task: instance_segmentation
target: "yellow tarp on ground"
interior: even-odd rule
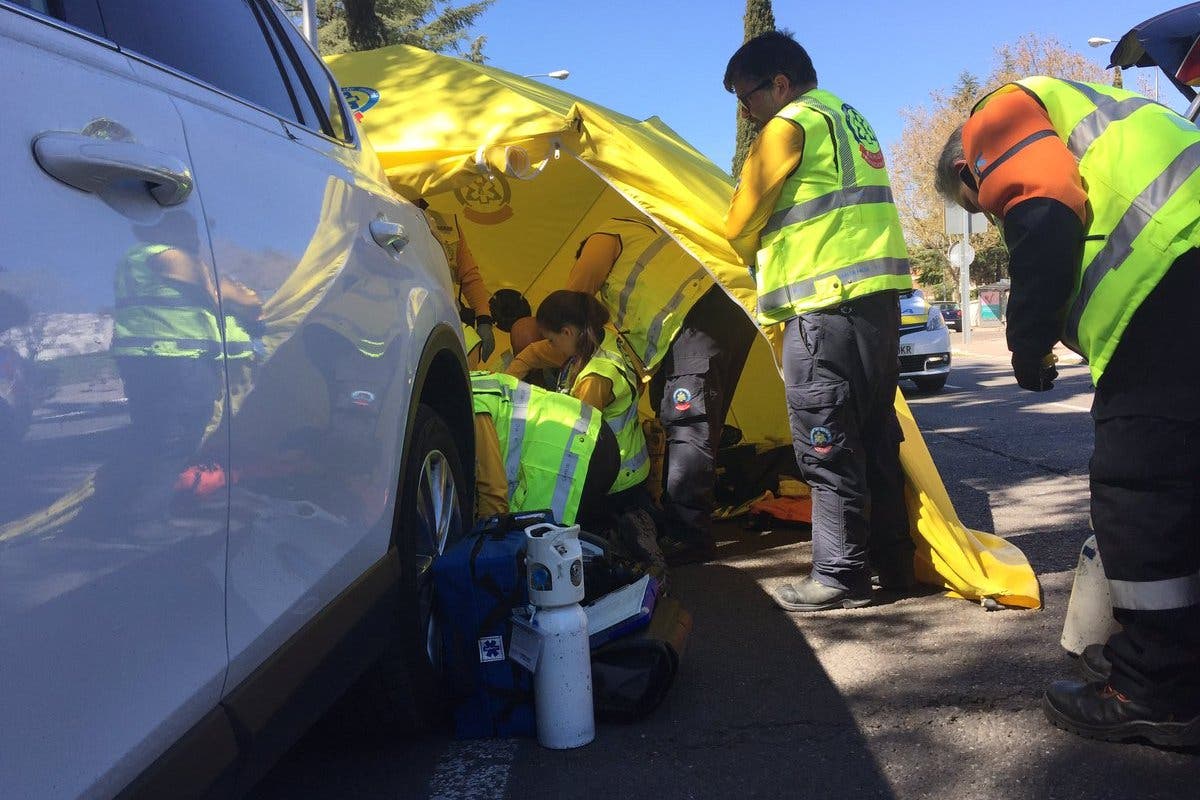
[[[396,190],[410,199],[424,197],[436,211],[456,215],[491,291],[508,286],[524,293],[533,306],[564,283],[579,243],[602,222],[613,216],[647,215],[754,317],[754,284],[721,233],[733,183],[725,174],[657,118],[639,121],[550,87],[538,81],[405,45],[327,58]],[[1035,575],[1020,550],[1000,538],[968,530],[958,521],[940,478],[900,393],[896,400],[907,438],[901,452],[909,485],[909,508],[918,540],[919,571],[925,581],[971,599],[990,597],[1009,605],[1038,608],[1041,596]],[[731,423],[742,429],[747,441],[764,447],[791,443],[781,378],[769,342],[778,333],[772,329],[757,341],[734,399]]]

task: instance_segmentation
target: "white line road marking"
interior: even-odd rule
[[[1050,405],[1060,406],[1071,409],[1075,411],[1087,412],[1090,413],[1091,409],[1090,407],[1078,406],[1063,402],[1056,401],[1052,401],[1045,404]]]
[[[430,782],[429,800],[496,800],[505,797],[511,769],[519,744],[517,739],[501,740],[453,741],[444,753]]]

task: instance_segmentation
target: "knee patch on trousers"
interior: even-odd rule
[[[682,358],[676,360],[666,378],[660,419],[664,426],[675,423],[698,419],[707,415],[707,376],[710,366],[710,358]]]
[[[786,395],[794,443],[799,457],[811,463],[827,461],[838,456],[845,449],[844,410],[848,395],[848,384],[844,381],[815,381],[807,383],[787,385]]]

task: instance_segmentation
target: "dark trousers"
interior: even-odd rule
[[[723,426],[757,329],[744,310],[718,287],[709,290],[690,310],[650,384],[651,402],[657,407],[666,437],[663,505],[668,533],[683,539],[710,536],[711,514],[714,504],[715,462]]]
[[[1180,258],[1132,318],[1097,388],[1093,410],[1096,428],[1095,447],[1090,466],[1092,520],[1113,599],[1114,617],[1124,629],[1110,638],[1106,653],[1113,663],[1111,685],[1120,692],[1153,705],[1200,710],[1200,378],[1195,374],[1196,355],[1200,350],[1200,320],[1192,306],[1200,279],[1200,254],[1196,250]]]
[[[610,526],[610,513],[608,507],[608,491],[617,477],[620,467],[620,449],[615,435],[607,424],[601,424],[598,440],[588,463],[576,519],[585,530],[598,533]]]
[[[813,501],[813,578],[825,585],[844,590],[857,590],[869,587],[868,555],[882,576],[911,573],[914,545],[909,535],[898,450],[902,437],[894,409],[899,369],[898,350],[900,315],[896,291],[885,291],[859,298],[840,307],[801,315],[786,322],[783,353],[785,388],[796,458],[802,478],[811,486]]]

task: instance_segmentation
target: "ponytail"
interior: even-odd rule
[[[592,295],[586,293],[568,290],[559,290],[550,294],[539,306],[536,316],[537,323],[543,329],[557,331],[568,325],[579,328],[581,332],[578,355],[581,363],[586,363],[600,347],[604,337],[604,326],[608,323],[610,316],[608,309]]]

